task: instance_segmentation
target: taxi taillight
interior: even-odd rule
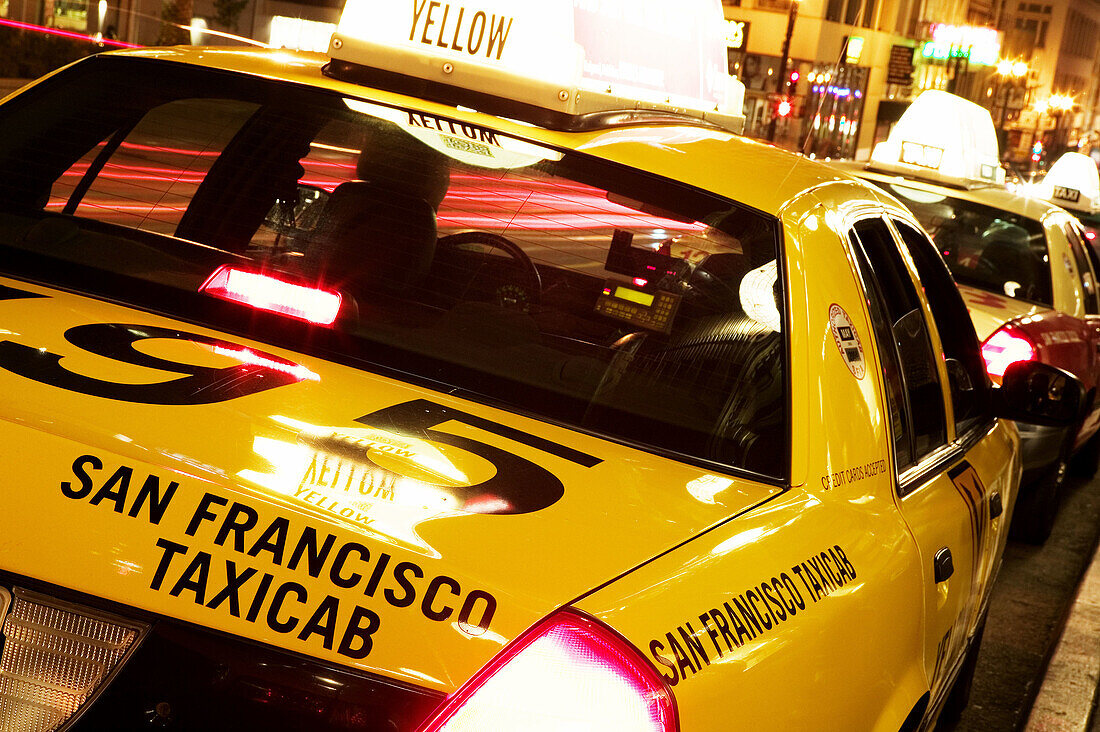
[[[987,373],[992,377],[1001,378],[1011,364],[1021,361],[1031,361],[1037,357],[1037,351],[1031,340],[1021,333],[1006,326],[993,333],[982,345],[982,355],[985,362]]]
[[[419,732],[462,732],[480,730],[568,731],[673,732],[678,729],[675,706],[670,689],[653,667],[628,643],[593,618],[571,611],[559,611],[523,634],[446,701]]]
[[[225,300],[242,304],[256,309],[279,314],[320,325],[331,325],[338,315],[342,302],[342,297],[339,292],[292,282],[266,273],[250,271],[223,264],[198,288],[200,292]]]

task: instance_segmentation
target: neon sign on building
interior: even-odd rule
[[[1001,33],[994,28],[974,26],[955,26],[938,23],[931,26],[931,33],[933,40],[924,43],[921,51],[923,58],[942,60],[953,58],[967,58],[971,65],[996,65],[1000,57]]]

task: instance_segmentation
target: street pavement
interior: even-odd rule
[[[1097,684],[1100,679],[1100,554],[1094,554],[1069,611],[1065,626],[1052,656],[1025,728],[1028,732],[1077,732],[1088,729],[1096,699]],[[1100,721],[1093,721],[1093,728],[1100,727]]]
[[[1100,568],[1093,563],[1100,531],[1100,477],[1090,481],[1070,480],[1063,489],[1062,504],[1051,538],[1041,547],[1010,541],[994,590],[969,706],[955,725],[940,724],[937,732],[1100,732],[1100,728],[1089,729],[1100,666]]]

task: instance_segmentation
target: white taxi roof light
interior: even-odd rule
[[[1056,161],[1041,182],[1034,187],[1037,195],[1067,209],[1092,213],[1100,209],[1100,176],[1096,163],[1090,156],[1076,152],[1067,152]]]
[[[889,172],[895,172],[957,185],[981,183],[999,185],[1004,183],[1005,173],[999,162],[999,149],[993,121],[988,111],[974,103],[943,91],[929,90],[922,93],[904,113],[885,141],[875,145],[871,155],[871,167]]]
[[[328,52],[333,61],[388,72],[538,108],[571,118],[588,113],[642,109],[690,114],[741,131],[744,85],[729,75],[721,0],[683,0],[672,5],[665,0],[634,0],[630,3],[531,2],[527,0],[484,0],[474,8],[441,0],[347,0]]]
[[[532,732],[606,732],[672,732],[677,729],[676,711],[669,687],[646,660],[624,640],[593,619],[571,611],[560,611],[525,633],[447,700],[419,732],[480,732],[487,729]]]
[[[320,325],[331,325],[338,315],[342,302],[342,297],[339,292],[297,284],[269,274],[249,271],[222,264],[199,288],[199,292],[229,301],[246,305],[253,308],[283,315]]]

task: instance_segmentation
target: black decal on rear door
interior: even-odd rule
[[[118,383],[85,376],[66,369],[61,363],[61,355],[9,341],[0,342],[0,367],[35,381],[80,393],[127,402],[163,405],[191,405],[217,403],[303,380],[304,376],[296,371],[297,365],[279,357],[199,334],[158,327],[105,323],[96,323],[70,328],[65,334],[67,341],[84,350],[123,363],[184,375],[181,377],[148,384]],[[143,353],[135,349],[135,344],[150,339],[175,339],[207,346],[224,355],[238,355],[242,362],[228,367],[216,368],[168,360]]]

